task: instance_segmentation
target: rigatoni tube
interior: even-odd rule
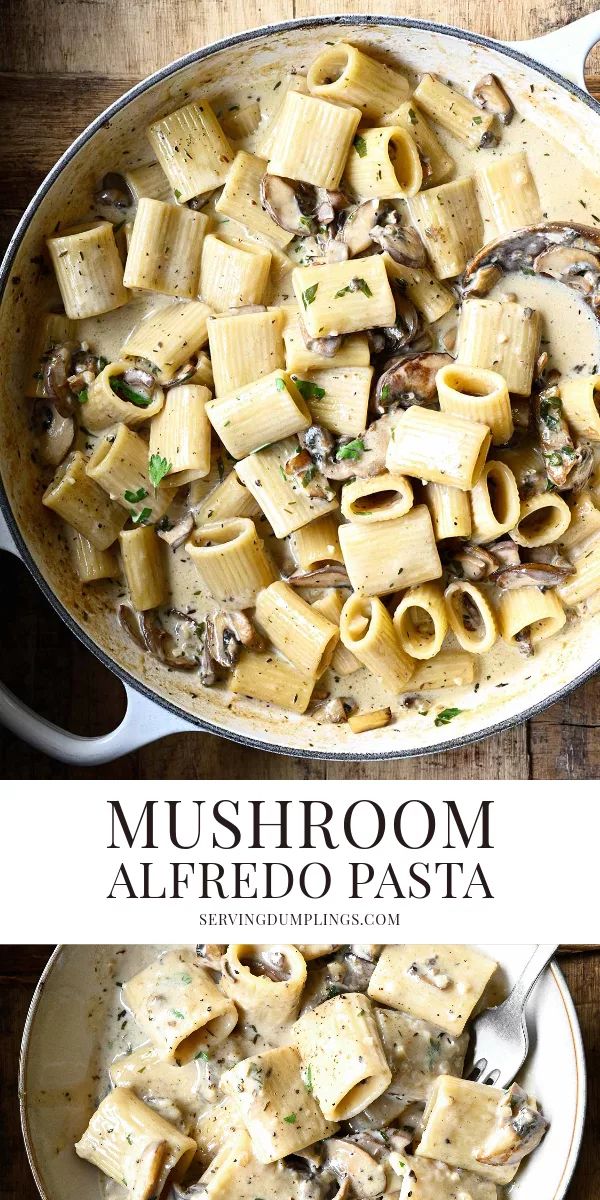
[[[571,512],[565,500],[556,493],[546,492],[536,494],[522,501],[515,526],[510,531],[510,535],[517,544],[529,548],[533,548],[553,543],[561,539],[569,527],[571,519]]]
[[[135,528],[120,531],[119,539],[124,570],[133,608],[141,612],[152,609],[166,602],[169,592],[167,576],[163,556],[165,549],[153,526],[140,526]]]
[[[352,594],[345,603],[340,618],[340,636],[343,644],[390,692],[399,693],[405,689],[413,673],[414,663],[402,648],[397,638],[389,612],[378,598]]]
[[[242,313],[238,315],[222,315],[208,321],[208,335],[214,380],[215,396],[220,397],[285,367],[285,356],[282,335],[283,313],[279,307],[262,312]]]
[[[334,495],[330,501],[311,494],[307,486],[306,473],[300,478],[288,472],[288,464],[298,453],[298,441],[293,438],[287,438],[252,454],[236,463],[235,470],[239,478],[247,487],[259,505],[277,537],[282,538],[328,512],[338,508],[338,501]]]
[[[553,635],[565,624],[566,615],[554,589],[542,590],[536,587],[525,587],[503,591],[499,596],[498,614],[502,638],[510,644],[518,644],[518,636],[525,633],[533,646]]]
[[[89,478],[93,480],[132,516],[140,520],[155,522],[165,513],[172,499],[172,493],[164,489],[155,489],[149,478],[149,466],[148,447],[142,437],[121,423],[112,438],[103,438],[97,445],[87,464],[86,470]]]
[[[447,180],[454,170],[454,160],[447,152],[415,101],[413,97],[403,103],[385,122],[401,126],[411,135],[417,146],[423,165],[423,186],[436,186]]]
[[[243,245],[227,242],[210,233],[203,242],[200,272],[200,296],[217,313],[237,307],[262,303],[271,265],[271,253],[266,247],[248,242]]]
[[[492,434],[492,445],[504,445],[511,439],[514,428],[509,394],[505,380],[499,373],[491,370],[469,366],[456,362],[442,367],[435,376],[441,412],[449,412],[488,425]]]
[[[231,677],[230,688],[234,694],[243,695],[300,714],[305,712],[310,703],[315,684],[315,676],[303,676],[295,665],[275,653],[259,653],[252,651],[244,651],[241,655]]]
[[[253,1024],[258,1032],[267,1036],[295,1018],[298,1012],[307,975],[306,963],[296,947],[286,944],[265,945],[232,943],[228,945],[224,958],[220,985],[226,996],[234,1002],[243,1020],[248,1024]],[[272,978],[263,970],[266,963],[275,963],[279,965],[281,978]]]
[[[373,522],[391,520],[405,515],[413,505],[413,491],[411,483],[405,476],[384,471],[380,475],[365,479],[358,479],[344,485],[341,494],[341,514],[349,521],[361,524],[372,524]]]
[[[228,452],[236,459],[240,459],[264,446],[290,436],[309,426],[311,422],[311,414],[298,388],[289,375],[279,369],[272,373],[208,403],[206,409],[208,418]]]
[[[276,581],[260,592],[256,599],[255,619],[258,627],[271,643],[306,675],[321,676],[330,664],[339,638],[338,628],[297,594],[289,585],[282,581]]]
[[[509,392],[525,396],[530,396],[535,365],[538,357],[541,333],[541,316],[539,311],[512,301],[500,301],[473,298],[465,300],[462,306],[459,319],[456,348],[457,361],[462,364],[494,370],[504,378]]]
[[[365,54],[347,42],[338,42],[325,48],[312,63],[307,74],[307,84],[310,92],[325,99],[360,108],[363,117],[375,121],[394,111],[409,93],[409,85],[405,76],[399,72]]]
[[[170,1181],[183,1179],[196,1153],[196,1142],[184,1134],[154,1109],[140,1100],[130,1087],[116,1087],[106,1096],[91,1118],[87,1128],[75,1146],[77,1155],[91,1163],[120,1185],[126,1185],[136,1200],[149,1200],[166,1192]]]
[[[170,380],[180,366],[191,358],[208,341],[207,322],[212,313],[208,305],[198,301],[179,301],[166,304],[152,312],[139,323],[127,337],[120,351],[121,357],[138,357],[146,359],[159,368],[163,379]]]
[[[413,196],[419,191],[423,180],[423,171],[417,147],[410,134],[401,126],[387,126],[365,130],[355,140],[348,157],[345,170],[345,180],[354,195],[363,199],[373,198],[388,199]]]
[[[217,1046],[229,1036],[237,1021],[237,1012],[234,1005],[216,985],[211,975],[200,963],[191,949],[171,949],[166,951],[123,985],[123,998],[143,1033],[159,1050],[164,1060],[182,1065],[192,1062],[202,1051],[206,1052]]]
[[[314,1094],[325,1117],[333,1121],[349,1119],[374,1102],[386,1089],[391,1081],[391,1072],[386,1060],[370,1000],[364,994],[348,993],[328,1000],[303,1015],[293,1028],[292,1035],[305,1069],[310,1068]]]
[[[324,100],[288,90],[281,112],[277,139],[272,150],[267,172],[332,190],[339,186],[350,147],[361,117],[360,109],[332,104]]]
[[[516,481],[512,472],[507,465],[499,461],[487,461],[479,479],[471,491],[470,496],[472,515],[472,540],[477,543],[484,543],[495,539],[510,531],[519,520],[521,506]]]
[[[494,143],[492,129],[495,114],[481,110],[469,98],[426,72],[414,92],[414,98],[429,117],[447,131],[465,143],[473,150]]]
[[[459,179],[419,193],[408,201],[410,215],[427,250],[436,275],[441,279],[450,278],[461,273],[468,262],[482,245],[484,229],[473,181],[469,176]]]
[[[393,429],[387,451],[386,466],[390,470],[435,483],[456,487],[462,490],[470,490],[481,476],[492,435],[488,426],[462,417],[427,409],[414,405],[403,413]]]
[[[87,474],[85,457],[81,451],[73,451],[63,462],[56,471],[54,478],[43,493],[42,503],[55,512],[69,525],[90,542],[99,551],[105,550],[115,541],[127,518],[126,512],[109,498],[104,490]]]
[[[370,352],[366,334],[357,333],[344,337],[341,344],[334,355],[330,357],[308,348],[300,327],[301,318],[298,310],[294,308],[284,308],[285,321],[283,335],[285,350],[285,363],[287,371],[301,374],[313,371],[355,367],[370,368]]]
[[[448,622],[462,649],[474,654],[482,654],[491,649],[498,637],[498,624],[494,610],[487,596],[481,588],[467,581],[457,580],[446,588],[445,597]]]
[[[168,179],[176,199],[183,204],[194,197],[219,187],[225,180],[234,155],[231,145],[222,130],[211,106],[206,100],[192,102],[148,126],[147,135],[158,160]]]
[[[261,510],[250,491],[240,481],[234,471],[230,471],[218,485],[205,493],[199,500],[192,499],[194,520],[196,524],[200,526],[211,521],[219,521],[232,517],[255,517],[261,515]]]
[[[436,691],[451,687],[455,688],[469,685],[474,682],[476,669],[476,660],[474,654],[459,650],[442,650],[431,659],[422,661],[417,664],[411,683],[411,691]]]
[[[412,585],[441,577],[442,568],[435,542],[430,515],[425,505],[412,507],[404,516],[392,520],[363,523],[350,522],[340,526],[339,536],[347,572],[355,591],[365,596],[384,595]]]
[[[394,613],[393,622],[396,635],[404,651],[413,658],[426,660],[434,657],[441,649],[448,627],[448,623],[442,587],[437,583],[431,582],[407,589]]]
[[[539,222],[542,218],[542,211],[536,184],[530,169],[527,157],[523,150],[494,160],[480,171],[478,177],[483,194],[487,201],[496,229],[497,235],[502,236],[514,231]]]
[[[293,234],[281,228],[271,217],[262,206],[261,197],[261,183],[268,166],[266,159],[258,157],[241,149],[235,156],[220,196],[215,205],[216,212],[237,222],[279,246],[284,247],[292,240]]]
[[[567,607],[571,608],[587,600],[600,589],[600,537],[597,533],[572,547],[570,551],[570,557],[573,568],[572,574],[557,589],[558,596]]]
[[[341,613],[343,609],[345,593],[332,589],[328,589],[317,600],[313,602],[312,607],[323,615],[333,624],[339,628]],[[340,640],[335,649],[330,665],[335,674],[343,676],[349,675],[360,669],[362,665],[353,653],[346,648]]]
[[[163,477],[162,487],[176,487],[206,476],[210,472],[211,458],[211,429],[206,410],[211,394],[207,387],[196,384],[182,384],[168,390],[163,410],[152,420],[150,428],[149,451],[150,458],[157,456],[166,460],[168,468]]]
[[[107,364],[87,388],[87,399],[82,414],[85,425],[92,433],[101,432],[118,423],[122,423],[134,429],[157,415],[163,406],[164,396],[162,388],[155,383],[150,396],[146,390],[136,391],[135,386],[126,384],[123,378],[125,372],[131,369],[131,364],[125,361],[115,361]]]
[[[332,562],[343,564],[344,560],[338,538],[338,523],[334,516],[328,513],[293,532],[290,536],[290,548],[298,566],[303,571],[308,572]]]
[[[210,221],[205,214],[184,207],[164,203],[160,200],[144,197],[139,200],[128,250],[124,279],[125,286],[158,292],[177,297],[193,299],[198,293],[202,244]]]
[[[311,370],[307,380],[297,380],[297,385],[307,402],[314,421],[340,436],[358,437],[366,427],[370,392],[374,372],[371,366],[335,367],[324,370]]]
[[[81,226],[49,238],[47,242],[66,314],[71,319],[81,319],[97,316],[121,307],[128,302],[129,294],[123,283],[123,268],[115,240],[113,225],[107,221]]]
[[[471,511],[469,493],[458,488],[436,483],[427,483],[423,490],[423,498],[430,512],[436,541],[457,537],[469,538],[471,534]]]
[[[374,255],[363,259],[338,262],[325,266],[296,267],[292,274],[292,284],[303,322],[311,338],[318,338],[334,334],[344,334],[373,327],[394,325],[396,317],[396,306],[382,257]]]
[[[220,1086],[225,1093],[235,1099],[245,1126],[251,1138],[254,1156],[262,1163],[273,1163],[331,1135],[338,1127],[326,1121],[312,1092],[312,1083],[303,1075],[300,1057],[293,1045],[267,1050],[244,1059],[221,1076]]]
[[[262,542],[259,538],[253,521],[248,518],[232,518],[222,521],[209,523],[195,530],[186,544],[186,550],[194,563],[204,589],[224,608],[244,609],[254,606],[259,591],[274,581],[274,570],[264,551]]]
[[[71,545],[72,557],[76,572],[81,582],[86,584],[106,579],[118,578],[119,574],[118,557],[113,547],[103,550],[99,550],[85,537],[74,530]]]
[[[564,414],[573,432],[580,438],[588,439],[594,442],[600,442],[600,374],[582,377],[576,377],[569,379],[562,379],[559,384],[560,395]]]

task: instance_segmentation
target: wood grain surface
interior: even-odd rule
[[[26,1013],[38,978],[52,949],[47,946],[0,946],[0,1118],[0,1200],[37,1200],[38,1193],[30,1173],[21,1137],[17,1091],[18,1054]],[[582,1151],[573,1184],[569,1191],[569,1200],[598,1200],[600,1193],[600,1068],[600,955],[597,950],[574,954],[571,946],[568,953],[561,955],[560,964],[572,993],[577,1008],[586,1050],[589,1092],[587,1120]]]
[[[249,27],[324,11],[380,11],[441,20],[499,38],[512,39],[536,36],[594,10],[596,0],[504,0],[498,5],[482,0],[449,0],[435,10],[424,0],[356,0],[268,0],[64,0],[0,0],[0,242],[4,245],[35,188],[63,150],[95,115],[138,79],[202,43]],[[88,776],[128,778],[479,778],[597,778],[600,770],[600,751],[595,733],[600,723],[600,683],[597,679],[528,724],[459,751],[403,762],[376,765],[330,764],[290,759],[232,745],[212,736],[193,733],[174,736],[92,772],[62,766],[33,751],[11,735],[0,733],[0,778],[78,778]],[[122,686],[66,631],[32,583],[25,568],[3,555],[0,595],[1,662],[0,678],[45,716],[80,734],[107,732],[123,714]],[[588,61],[590,86],[600,95],[600,59],[595,51]]]

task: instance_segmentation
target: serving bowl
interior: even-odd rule
[[[109,1085],[106,1070],[98,1072],[98,1046],[119,998],[114,966],[118,962],[117,979],[125,980],[147,964],[165,947],[59,946],[51,957],[34,995],[23,1035],[19,1083],[22,1129],[31,1166],[42,1200],[96,1200],[100,1193],[98,1172],[74,1154],[73,1145],[85,1127],[95,1103],[104,1095]],[[585,1059],[576,1012],[562,973],[553,961],[534,988],[527,1009],[531,1046],[527,1064],[518,1081],[537,1095],[551,1125],[541,1145],[524,1164],[509,1192],[512,1200],[563,1200],[573,1175],[584,1129],[586,1098]],[[499,987],[504,995],[517,979],[534,948],[530,945],[479,945],[501,964]],[[125,1049],[125,1044],[113,1046],[115,1056]]]
[[[58,759],[89,765],[114,758],[167,733],[199,729],[267,750],[306,757],[361,760],[403,757],[455,748],[523,721],[561,698],[592,675],[599,665],[600,612],[569,625],[568,637],[541,644],[534,659],[516,662],[507,679],[483,679],[465,703],[451,699],[461,710],[451,725],[428,723],[426,733],[418,712],[403,714],[401,723],[354,736],[347,727],[329,726],[239,699],[232,706],[218,689],[212,692],[143,654],[131,642],[98,592],[88,587],[84,598],[56,524],[40,503],[40,488],[30,461],[27,405],[22,401],[22,375],[33,322],[45,288],[39,255],[58,218],[67,222],[81,214],[81,196],[89,194],[98,178],[119,164],[144,125],[196,94],[225,90],[245,76],[256,80],[310,61],[321,42],[341,38],[369,47],[416,74],[426,68],[445,76],[451,61],[453,81],[464,88],[489,71],[501,77],[519,112],[569,148],[580,161],[594,165],[600,140],[600,107],[584,89],[583,68],[586,53],[600,36],[599,11],[533,42],[506,45],[450,27],[386,16],[313,17],[249,31],[200,49],[175,62],[133,88],[87,128],[53,168],[26,211],[11,242],[0,273],[0,426],[3,450],[0,459],[0,545],[21,557],[66,625],[125,683],[128,710],[119,728],[101,738],[80,738],[44,721],[0,686],[0,720],[26,741]]]

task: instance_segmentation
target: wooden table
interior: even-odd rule
[[[41,946],[0,946],[0,1114],[0,1195],[3,1200],[37,1200],[37,1191],[30,1173],[21,1137],[17,1096],[17,1071],[19,1047],[27,1009],[36,983],[52,948]],[[600,1132],[600,953],[596,952],[561,955],[560,963],[576,1003],[586,1048],[589,1089],[588,1114],[582,1152],[572,1187],[569,1192],[569,1200],[596,1200],[600,1193],[600,1160],[598,1153]]]
[[[383,10],[426,18],[433,16],[501,39],[522,38],[539,34],[593,10],[596,0],[555,0],[546,6],[514,0],[492,5],[483,0],[449,0],[435,13],[425,0],[355,0],[269,0],[47,0],[2,0],[0,7],[0,181],[0,239],[6,242],[29,198],[49,168],[82,128],[134,81],[201,43],[256,25],[321,11]],[[600,753],[594,733],[600,722],[600,682],[596,680],[528,724],[459,751],[410,761],[372,766],[326,764],[288,759],[234,746],[210,735],[190,734],[174,736],[93,772],[70,770],[33,751],[10,735],[0,734],[0,778],[76,778],[87,775],[126,778],[484,778],[598,778]],[[44,715],[77,732],[92,734],[112,729],[123,711],[122,686],[65,631],[21,566],[3,557],[0,602],[2,654],[0,678]],[[591,83],[600,94],[599,60],[590,59]]]

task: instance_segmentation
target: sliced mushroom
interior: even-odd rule
[[[199,672],[202,685],[206,687],[211,687],[217,682],[217,675],[214,662],[212,658],[207,640],[205,639],[203,643],[199,663]]]
[[[346,1139],[330,1138],[324,1143],[326,1154],[325,1165],[342,1185],[347,1181],[353,1196],[360,1200],[372,1200],[383,1195],[386,1189],[386,1174],[384,1168],[359,1145]]]
[[[311,708],[311,714],[319,722],[337,724],[341,724],[347,721],[349,712],[351,708],[347,710],[343,700],[338,697],[329,697],[319,701]]]
[[[502,85],[494,74],[487,74],[473,88],[472,96],[475,103],[481,108],[497,116],[503,125],[509,125],[514,115],[514,108]]]
[[[377,382],[375,393],[375,410],[379,413],[386,413],[390,407],[399,406],[404,409],[416,404],[428,407],[437,407],[437,391],[435,381],[437,373],[441,368],[453,361],[449,354],[434,352],[427,352],[418,354],[405,354],[391,359],[385,366]]]
[[[569,473],[567,480],[567,489],[576,494],[585,488],[595,467],[595,455],[592,446],[586,443],[580,443],[576,450],[577,460]]]
[[[299,322],[300,331],[307,349],[314,353],[327,358],[333,357],[338,351],[342,344],[342,335],[332,335],[322,338],[311,338],[306,329],[306,328],[300,317]]]
[[[535,398],[535,418],[548,478],[554,486],[560,490],[570,487],[569,479],[573,470],[580,466],[583,455],[575,449],[567,422],[564,416],[558,387],[550,387],[541,391]]]
[[[206,618],[205,644],[214,662],[227,669],[234,667],[238,659],[242,646],[251,646],[257,649],[262,648],[263,643],[257,634],[251,622],[242,611],[220,611]]]
[[[209,944],[196,944],[196,955],[201,965],[209,968],[213,970],[220,970],[221,959],[227,949],[227,945]]]
[[[491,551],[484,546],[466,542],[453,552],[448,564],[449,574],[454,577],[474,582],[487,578],[498,569],[499,561]]]
[[[396,209],[392,209],[383,222],[375,224],[371,231],[371,240],[381,247],[382,251],[387,251],[392,259],[396,262],[407,267],[416,268],[425,266],[427,259],[426,251],[416,229],[402,222],[400,215]]]
[[[188,513],[175,524],[171,526],[161,528],[157,525],[156,530],[158,537],[162,539],[170,548],[174,550],[181,546],[188,537],[194,526],[194,520],[192,514]]]
[[[198,194],[187,201],[187,207],[194,211],[201,211],[214,194],[217,189],[210,189],[205,192]]]
[[[133,196],[123,176],[115,172],[108,172],[104,177],[95,198],[97,204],[108,207],[112,207],[122,210],[130,208],[134,202]]]
[[[307,429],[299,433],[298,436],[300,442],[312,459],[316,461],[319,466],[333,453],[335,442],[333,434],[328,430],[317,424],[313,424]]]
[[[132,367],[124,372],[121,376],[113,376],[111,380],[111,387],[118,392],[120,380],[128,387],[145,401],[150,402],[157,387],[159,386],[154,376],[151,372],[139,367]]]
[[[324,265],[347,260],[349,256],[348,247],[341,241],[330,235],[325,237],[319,234],[313,237],[306,238],[303,245],[304,262],[314,266]]]
[[[163,381],[161,385],[165,391],[185,383],[193,376],[197,368],[197,360],[195,356],[182,365],[168,381]]]
[[[350,588],[351,584],[345,567],[341,564],[333,562],[326,562],[309,571],[297,571],[287,577],[286,582],[291,586],[297,588]]]
[[[68,383],[68,377],[71,372],[72,359],[74,347],[73,343],[64,343],[52,347],[45,360],[42,371],[42,388],[44,397],[52,400],[62,416],[72,415],[72,399]]]
[[[343,225],[336,237],[347,246],[349,256],[354,257],[372,248],[372,230],[376,224],[379,207],[379,200],[375,198],[353,206],[347,209]]]
[[[539,1145],[548,1127],[548,1123],[541,1112],[537,1109],[534,1102],[530,1102],[525,1092],[516,1084],[512,1084],[508,1092],[503,1097],[498,1106],[498,1119],[492,1132],[481,1149],[475,1155],[477,1161],[490,1165],[516,1165]]]
[[[299,435],[311,455],[315,457],[322,474],[328,479],[343,481],[353,478],[368,478],[380,474],[385,468],[387,449],[393,426],[396,422],[395,414],[386,414],[370,424],[365,432],[360,438],[340,440],[334,453],[331,448],[323,456],[323,446],[327,445],[331,446],[332,435],[317,426],[310,429],[319,430],[320,438],[314,433],[311,439],[314,450],[305,439],[311,434],[311,430]],[[346,447],[353,451],[347,454]]]
[[[552,277],[580,291],[589,296],[597,286],[600,273],[600,258],[589,250],[581,249],[576,246],[558,245],[549,248],[536,256],[533,263],[534,273]]]
[[[534,649],[530,633],[528,629],[524,629],[515,634],[515,640],[519,652],[525,657],[532,657],[534,654]]]
[[[409,346],[418,334],[419,328],[419,315],[414,305],[407,295],[405,289],[397,281],[392,281],[392,289],[394,294],[396,310],[396,323],[392,326],[379,328],[369,331],[374,339],[378,353],[395,354]]]
[[[469,296],[482,297],[488,294],[491,289],[499,280],[502,276],[502,272],[495,264],[489,264],[476,270],[467,283],[462,287],[462,295]]]
[[[297,193],[301,186],[277,175],[266,173],[261,179],[260,190],[261,204],[275,223],[285,230],[298,236],[304,236],[315,232],[315,222],[303,212],[299,202]]]
[[[505,537],[488,546],[488,550],[495,560],[503,566],[515,566],[520,564],[520,553],[518,545],[509,537]]]
[[[572,573],[573,567],[564,567],[541,562],[528,562],[514,566],[502,567],[490,576],[490,580],[502,590],[511,590],[526,586],[551,587],[558,586]]]
[[[149,652],[160,661],[172,668],[184,670],[195,670],[198,666],[198,660],[178,653],[175,641],[163,627],[155,613],[151,612],[138,613],[130,607],[125,605],[120,605],[118,611],[118,618],[121,625],[129,634],[139,647]]]
[[[285,463],[285,474],[297,479],[309,497],[326,500],[332,500],[335,493],[329,486],[325,477],[316,466],[308,450],[302,449]]]
[[[483,268],[493,266],[502,272],[525,271],[548,275],[581,292],[596,313],[600,312],[600,229],[575,223],[547,222],[525,227],[484,246],[468,264],[462,278],[463,290],[469,291],[476,276],[479,282],[479,295],[487,294],[480,282],[486,278],[482,273]],[[496,280],[490,273],[488,291]],[[554,252],[560,249],[569,253],[560,255]]]
[[[71,449],[75,436],[75,423],[72,416],[63,416],[54,405],[41,401],[36,406],[35,413],[36,423],[40,429],[38,442],[39,456],[43,463],[53,467],[59,466]]]

